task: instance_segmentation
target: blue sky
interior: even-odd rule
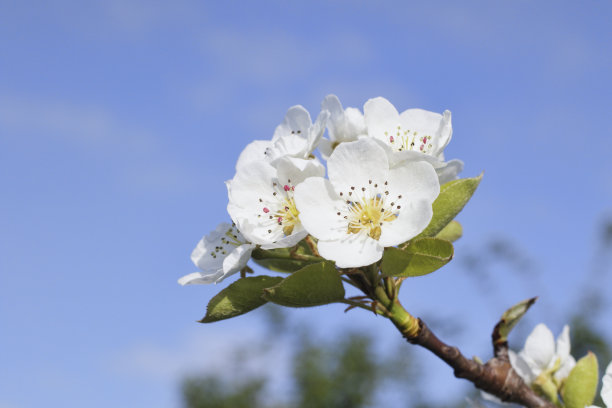
[[[438,273],[404,286],[404,302],[415,314],[466,325],[468,333],[448,338],[470,354],[488,354],[487,338],[496,318],[505,307],[530,296],[542,296],[524,327],[544,320],[557,333],[574,306],[597,245],[597,226],[612,213],[612,131],[607,124],[612,100],[611,3],[603,2],[389,2],[338,1],[320,2],[159,2],[115,0],[95,2],[0,2],[0,407],[73,406],[177,407],[178,381],[187,371],[216,370],[227,373],[232,347],[267,334],[258,313],[214,325],[195,324],[219,286],[179,287],[175,279],[194,270],[188,256],[200,237],[227,219],[225,181],[233,176],[235,160],[248,141],[269,138],[289,106],[302,103],[314,117],[325,94],[336,93],[345,106],[361,107],[370,97],[385,96],[400,110],[415,107],[453,113],[454,136],[445,156],[465,161],[464,176],[486,173],[477,194],[460,217],[466,235],[456,245],[456,260]],[[503,267],[489,271],[502,290],[488,296],[461,265],[462,254],[480,250],[488,239],[501,236],[511,241],[536,264],[533,278],[518,279]],[[361,312],[344,315],[341,306],[292,311],[290,316],[322,327],[359,327],[379,333],[382,340],[396,336],[391,325]],[[451,371],[424,356],[433,373],[432,384],[451,382]],[[275,364],[284,365],[281,344]],[[610,276],[599,283],[611,288]]]

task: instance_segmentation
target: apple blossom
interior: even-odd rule
[[[602,380],[602,384],[601,397],[607,408],[612,408],[612,362],[608,365]],[[587,408],[598,408],[600,407],[594,406],[590,406]]]
[[[561,384],[569,374],[576,363],[575,359],[570,355],[570,349],[569,326],[564,327],[555,344],[554,336],[545,324],[538,324],[533,330],[526,340],[524,348],[518,354],[511,350],[509,352],[510,362],[517,373],[529,384],[533,383],[542,375],[552,375],[557,385]]]
[[[364,117],[367,128],[368,136],[375,138],[388,147],[392,164],[405,160],[426,160],[434,166],[442,184],[456,178],[458,173],[463,169],[463,163],[459,160],[444,161],[444,150],[450,141],[452,136],[451,113],[447,109],[442,115],[440,114],[420,109],[408,109],[400,114],[388,100],[380,96],[367,101],[364,106]]]
[[[309,178],[295,188],[295,201],[304,228],[318,240],[318,251],[324,258],[336,261],[336,265],[341,268],[362,266],[372,264],[381,258],[385,247],[398,245],[417,235],[427,226],[432,216],[432,204],[439,193],[439,183],[434,168],[426,161],[404,162],[390,168],[387,154],[379,144],[370,138],[364,138],[357,141],[339,144],[327,161],[329,180],[319,177]]]
[[[245,267],[250,257],[255,245],[247,242],[235,226],[227,223],[220,223],[216,229],[201,239],[191,254],[191,258],[194,264],[201,269],[201,272],[195,272],[182,277],[178,281],[181,285],[218,283]]]
[[[331,154],[335,147],[341,143],[346,142],[355,141],[359,136],[367,134],[363,114],[356,108],[350,108],[343,109],[341,103],[336,95],[327,95],[321,104],[322,110],[330,111],[330,116],[327,125],[329,139],[323,138],[319,146],[319,150],[323,158],[327,159]]]
[[[272,140],[257,140],[250,143],[243,151],[240,155],[236,165],[237,170],[254,161],[266,160],[271,162],[281,157],[287,156],[304,159],[310,158],[312,153],[320,142],[324,132],[326,123],[329,116],[329,111],[323,110],[317,118],[313,125],[310,115],[306,109],[298,104],[290,108],[287,112],[282,123],[276,127]]]
[[[228,212],[243,234],[250,242],[261,245],[263,249],[290,247],[295,245],[308,234],[302,226],[297,208],[294,199],[294,188],[307,177],[316,176],[322,176],[326,173],[324,167],[317,159],[309,160],[301,159],[285,156],[276,160],[274,167],[269,161],[255,161],[247,164],[239,169],[233,179],[227,182],[229,200]]]

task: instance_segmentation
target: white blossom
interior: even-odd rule
[[[311,158],[312,153],[320,142],[324,132],[327,120],[329,117],[329,111],[323,110],[319,115],[313,125],[310,115],[306,109],[299,104],[290,108],[287,112],[282,123],[278,125],[274,133],[272,140],[256,140],[250,143],[243,151],[239,157],[236,167],[237,171],[241,168],[255,161],[267,161],[272,162],[282,157],[286,156],[303,159],[307,159]]]
[[[331,112],[329,118],[327,125],[329,139],[323,138],[320,143],[319,150],[323,158],[327,159],[335,148],[341,143],[353,141],[357,140],[359,136],[366,135],[366,128],[363,114],[356,108],[351,107],[343,109],[342,105],[336,95],[327,95],[321,105],[322,110]]]
[[[398,245],[417,235],[427,226],[432,216],[432,204],[439,193],[439,183],[434,168],[425,161],[403,162],[394,167],[390,167],[387,154],[379,144],[370,138],[364,138],[357,141],[339,144],[327,161],[329,180],[319,177],[310,177],[295,188],[295,201],[304,228],[318,240],[318,250],[324,258],[336,261],[336,265],[342,268],[368,265],[379,260],[385,247]]]
[[[608,365],[602,380],[602,384],[601,397],[607,408],[612,408],[612,362]],[[600,407],[594,406],[590,406],[587,408],[598,408]]]
[[[294,199],[294,188],[307,177],[325,175],[325,168],[317,159],[309,160],[301,159],[285,156],[276,160],[274,167],[269,161],[254,161],[245,165],[238,170],[234,178],[227,182],[229,200],[228,211],[232,219],[246,238],[254,244],[261,245],[263,249],[290,247],[295,245],[308,234],[302,226],[299,213],[296,207]]]
[[[367,101],[364,107],[364,116],[368,134],[385,145],[390,153],[392,165],[402,160],[426,160],[434,166],[438,174],[441,184],[456,178],[458,173],[463,169],[463,163],[459,160],[451,160],[445,163],[444,150],[450,141],[452,136],[451,113],[447,110],[442,114],[419,109],[408,109],[400,114],[390,102],[384,98],[378,97]]]
[[[554,336],[545,324],[538,324],[533,330],[526,340],[524,348],[518,354],[511,350],[509,352],[510,361],[514,369],[525,382],[531,385],[540,375],[552,375],[555,382],[559,385],[569,374],[576,363],[575,359],[570,355],[570,349],[569,326],[565,325],[555,344]]]
[[[220,223],[216,229],[201,239],[191,254],[191,258],[194,264],[202,270],[182,277],[178,281],[180,285],[218,283],[245,267],[251,255],[254,245],[246,241],[242,235],[233,225],[226,223]]]

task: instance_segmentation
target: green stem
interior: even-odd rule
[[[354,301],[347,299],[343,299],[341,302],[352,306],[361,308],[368,311],[372,311],[372,308],[369,307],[359,302]],[[384,313],[379,310],[375,309],[375,313],[380,315],[384,315]]]
[[[419,320],[406,311],[397,299],[391,300],[383,287],[379,285],[375,290],[376,299],[387,309],[389,318],[407,340],[415,339],[419,333]]]

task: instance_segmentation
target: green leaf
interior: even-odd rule
[[[493,333],[492,337],[495,348],[503,346],[507,346],[507,338],[510,332],[525,314],[528,310],[536,301],[538,297],[534,297],[523,301],[513,306],[504,312],[500,320],[495,327]]]
[[[281,282],[283,278],[279,277],[261,276],[250,277],[242,278],[233,283],[212,298],[208,305],[206,316],[199,322],[204,323],[208,323],[231,318],[246,313],[268,302],[262,296],[264,289],[271,287]]]
[[[447,183],[441,186],[439,195],[433,204],[433,217],[426,229],[417,237],[435,236],[453,220],[471,198],[479,184],[482,178],[482,174],[477,177],[454,180]]]
[[[382,260],[382,273],[388,276],[409,277],[413,277],[425,275],[435,271],[443,266],[451,260],[453,256],[453,247],[452,243],[446,240],[435,238],[420,238],[412,241],[402,249],[391,247],[385,249]]]
[[[457,240],[462,236],[463,232],[463,228],[459,222],[453,220],[442,229],[435,237],[441,239],[447,240],[451,242],[455,242]]]
[[[580,359],[576,364],[565,381],[562,391],[563,400],[566,408],[583,408],[592,404],[596,394],[598,382],[598,364],[596,356],[592,353],[588,351],[587,355]]]
[[[273,271],[287,273],[291,273],[300,269],[309,264],[321,262],[321,258],[312,255],[306,254],[301,244],[293,254],[291,252],[292,248],[284,248],[268,250],[264,250],[260,248],[256,248],[252,253],[252,259],[259,265]],[[295,259],[296,257],[302,259]]]
[[[329,262],[320,262],[320,263],[308,265],[292,274],[275,286],[264,290],[264,298],[269,301],[285,306],[294,307],[306,307],[322,305],[340,301],[344,299],[345,293],[341,278],[333,263]]]

